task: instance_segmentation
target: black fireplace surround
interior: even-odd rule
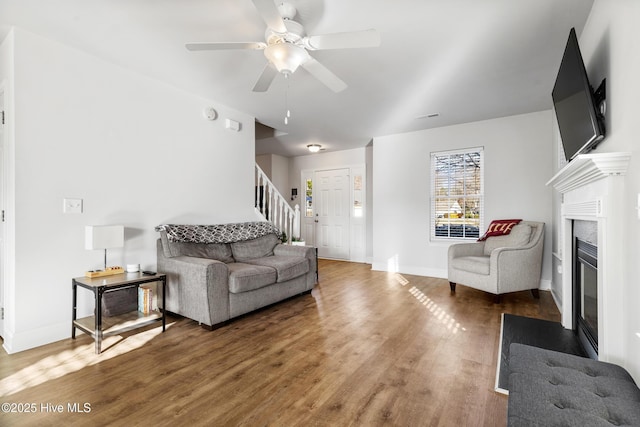
[[[574,244],[573,306],[574,320],[574,328],[582,345],[591,359],[598,359],[598,284],[597,261],[597,246],[582,239],[576,237]]]

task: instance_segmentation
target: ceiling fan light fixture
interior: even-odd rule
[[[287,42],[269,45],[264,50],[264,55],[276,68],[280,72],[286,74],[291,74],[295,72],[299,66],[309,58],[308,52],[304,48]]]
[[[321,148],[321,145],[319,144],[310,144],[306,146],[310,152],[315,153],[319,152]]]

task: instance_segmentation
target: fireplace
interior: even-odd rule
[[[624,247],[619,243],[627,238],[622,219],[626,213],[619,207],[624,206],[624,186],[625,174],[631,159],[631,153],[614,152],[608,153],[581,154],[562,168],[547,184],[552,185],[560,193],[553,203],[559,202],[560,221],[557,231],[556,259],[560,261],[557,267],[560,282],[552,284],[552,292],[562,314],[562,325],[568,329],[577,329],[576,322],[585,327],[577,334],[583,336],[586,350],[590,348],[586,343],[594,342],[593,353],[589,355],[605,362],[620,360],[625,356],[624,319],[620,308],[625,306],[624,293],[620,291],[621,284],[626,280],[619,261],[624,257]],[[574,233],[583,221],[592,224],[591,237]],[[594,248],[580,246],[581,261],[577,261],[576,238],[591,244]],[[576,290],[576,285],[586,283],[584,291]],[[581,303],[580,309],[574,306]]]
[[[573,301],[574,325],[576,332],[583,347],[589,356],[594,359],[598,359],[598,285],[597,262],[597,246],[590,243],[579,238],[575,238],[574,265],[574,273],[573,277],[574,281]]]

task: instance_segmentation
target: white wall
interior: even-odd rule
[[[271,180],[286,200],[290,201],[291,197],[291,188],[298,188],[289,186],[289,158],[278,155],[272,155],[272,171]]]
[[[83,247],[84,226],[92,224],[124,224],[126,247],[109,251],[109,264],[140,263],[144,268],[155,269],[155,226],[162,223],[214,223],[253,220],[254,118],[123,69],[78,51],[22,30],[15,29],[15,76],[11,84],[15,92],[14,137],[9,143],[15,150],[15,214],[8,218],[9,226],[15,229],[15,240],[9,249],[15,252],[15,282],[6,284],[15,295],[13,305],[5,308],[11,326],[5,330],[4,348],[13,352],[69,337],[71,329],[71,278],[82,275],[84,271],[101,266],[103,258],[101,251],[86,251]],[[84,214],[62,214],[62,201],[65,196],[84,200]],[[209,106],[217,108],[220,118],[213,122],[203,119],[202,109]],[[242,122],[242,131],[234,132],[224,128],[224,117]],[[87,292],[80,300],[80,312],[87,313],[94,309]]]
[[[291,203],[290,197],[291,195],[291,187],[289,187],[289,158],[283,156],[272,154],[265,154],[263,155],[256,156],[256,162],[268,178],[287,201]]]
[[[375,138],[373,153],[373,269],[393,271],[443,278],[447,277],[447,252],[449,243],[430,242],[430,152],[483,146],[485,151],[485,228],[492,219],[515,218],[546,222],[545,249],[542,279],[544,287],[550,285],[551,245],[551,190],[544,185],[552,175],[552,118],[550,110],[541,112],[396,135]]]
[[[271,179],[272,155],[270,154],[263,154],[265,155],[260,155],[256,156],[255,160],[258,165],[267,176],[270,180]]]
[[[323,153],[324,152],[291,158],[289,176],[291,185],[297,186],[301,185],[301,171],[306,170],[322,170],[353,165],[361,165],[366,164],[366,148],[361,148]]]
[[[626,240],[619,243],[627,249],[625,259],[621,260],[621,266],[625,279],[620,283],[610,285],[622,294],[621,300],[626,301],[626,305],[618,308],[622,310],[625,359],[624,364],[636,381],[640,381],[640,312],[638,308],[640,301],[640,223],[636,206],[640,192],[640,145],[638,133],[638,118],[640,114],[638,99],[640,92],[640,56],[637,49],[637,41],[640,36],[640,2],[633,0],[622,0],[616,1],[596,0],[579,40],[581,49],[591,84],[596,87],[603,78],[607,78],[607,112],[606,116],[607,136],[594,152],[631,152],[632,156],[625,181],[624,194],[624,203],[620,207],[625,213],[626,220],[624,226],[628,231]]]
[[[298,188],[299,197],[291,204],[299,204],[302,210],[303,199],[301,197],[303,190],[301,172],[307,170],[323,170],[361,165],[366,165],[366,148],[354,149],[330,152],[325,153],[321,152],[304,156],[292,157],[289,162],[289,182],[290,188]]]

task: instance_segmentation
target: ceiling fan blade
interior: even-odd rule
[[[278,73],[275,67],[269,62],[268,62],[262,72],[260,76],[256,82],[252,90],[254,92],[263,92],[267,91],[273,81]]]
[[[374,29],[360,31],[338,33],[323,35],[309,36],[304,39],[305,46],[309,49],[314,50],[331,49],[378,47],[381,43],[381,38],[379,32]]]
[[[198,42],[194,43],[188,43],[184,46],[190,51],[198,51],[221,50],[248,49],[253,50],[261,50],[265,48],[266,44],[262,42]]]
[[[307,61],[301,64],[301,66],[316,78],[336,93],[342,91],[347,88],[347,84],[323,65],[312,57],[310,57]]]
[[[281,16],[278,10],[276,5],[273,0],[252,0],[256,8],[264,21],[268,27],[279,33],[286,33],[287,31],[284,21]]]

